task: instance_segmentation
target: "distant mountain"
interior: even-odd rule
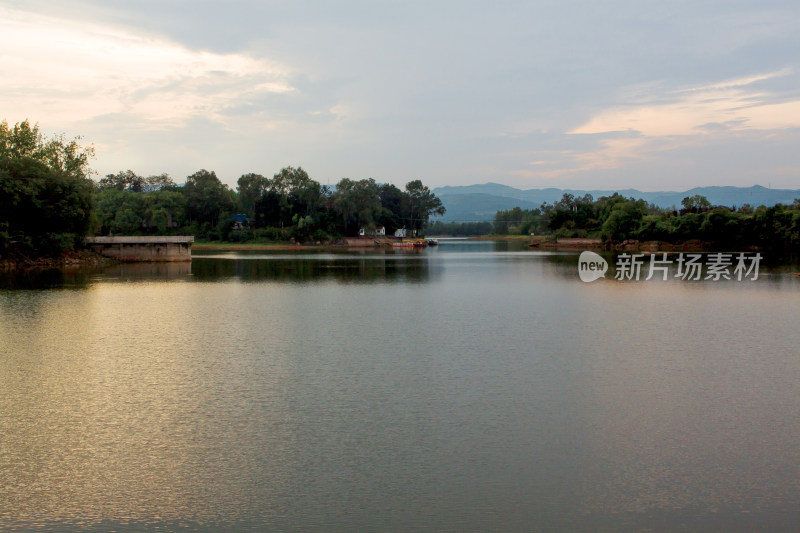
[[[681,192],[671,191],[644,192],[633,189],[607,190],[580,190],[551,188],[522,190],[496,183],[488,183],[468,186],[448,186],[436,188],[432,191],[440,198],[447,210],[441,221],[480,221],[491,220],[497,211],[519,207],[526,209],[538,207],[543,203],[551,203],[560,200],[566,192],[580,198],[589,193],[594,199],[612,195],[616,192],[626,197],[641,199],[664,208],[675,207],[680,208],[682,199],[688,196],[703,195],[714,205],[734,206],[738,207],[748,203],[755,207],[762,205],[771,206],[778,203],[791,204],[796,198],[800,198],[800,189],[769,189],[761,186],[743,187],[724,186],[700,187]]]
[[[451,194],[443,195],[436,193],[442,201],[446,208],[446,215],[435,220],[450,221],[484,221],[493,220],[497,211],[511,209],[518,206],[524,209],[532,209],[542,205],[519,199],[480,193],[460,194]]]

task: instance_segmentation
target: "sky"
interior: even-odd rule
[[[128,168],[143,176],[168,172],[178,184],[198,169],[212,170],[232,188],[241,174],[256,172],[270,177],[286,166],[301,166],[321,184],[334,184],[343,177],[402,184],[418,178],[431,187],[495,182],[525,189],[549,187],[592,189],[680,190],[713,185],[800,187],[800,1],[637,0],[423,1],[342,0],[240,1],[0,0],[0,118],[12,124],[28,119],[48,135],[63,134],[94,146],[96,179]]]

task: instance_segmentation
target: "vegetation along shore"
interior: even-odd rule
[[[274,249],[299,245],[354,246],[372,242],[377,245],[399,233],[525,239],[534,247],[676,250],[694,249],[767,250],[790,254],[800,253],[800,198],[790,205],[758,206],[716,206],[700,195],[684,198],[680,206],[667,209],[616,193],[596,199],[565,194],[561,200],[532,209],[516,208],[497,212],[492,222],[443,223],[434,219],[446,212],[441,200],[419,179],[409,180],[403,189],[371,179],[341,179],[333,188],[313,180],[301,167],[285,167],[269,178],[253,172],[239,176],[235,190],[223,183],[212,170],[198,170],[178,185],[168,174],[141,176],[128,169],[96,180],[91,179],[92,148],[62,137],[46,138],[26,120],[11,127],[0,121],[0,269],[39,264],[59,265],[97,260],[83,248],[86,236],[135,235],[194,235],[197,249],[244,245]]]

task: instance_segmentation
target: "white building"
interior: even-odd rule
[[[368,233],[366,229],[362,227],[359,231],[359,236],[364,236],[368,234],[374,236],[385,236],[386,234],[386,230],[384,226],[381,226]]]

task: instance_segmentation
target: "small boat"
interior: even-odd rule
[[[439,243],[438,239],[432,238],[431,239],[427,239],[427,245],[430,246],[437,246]]]

